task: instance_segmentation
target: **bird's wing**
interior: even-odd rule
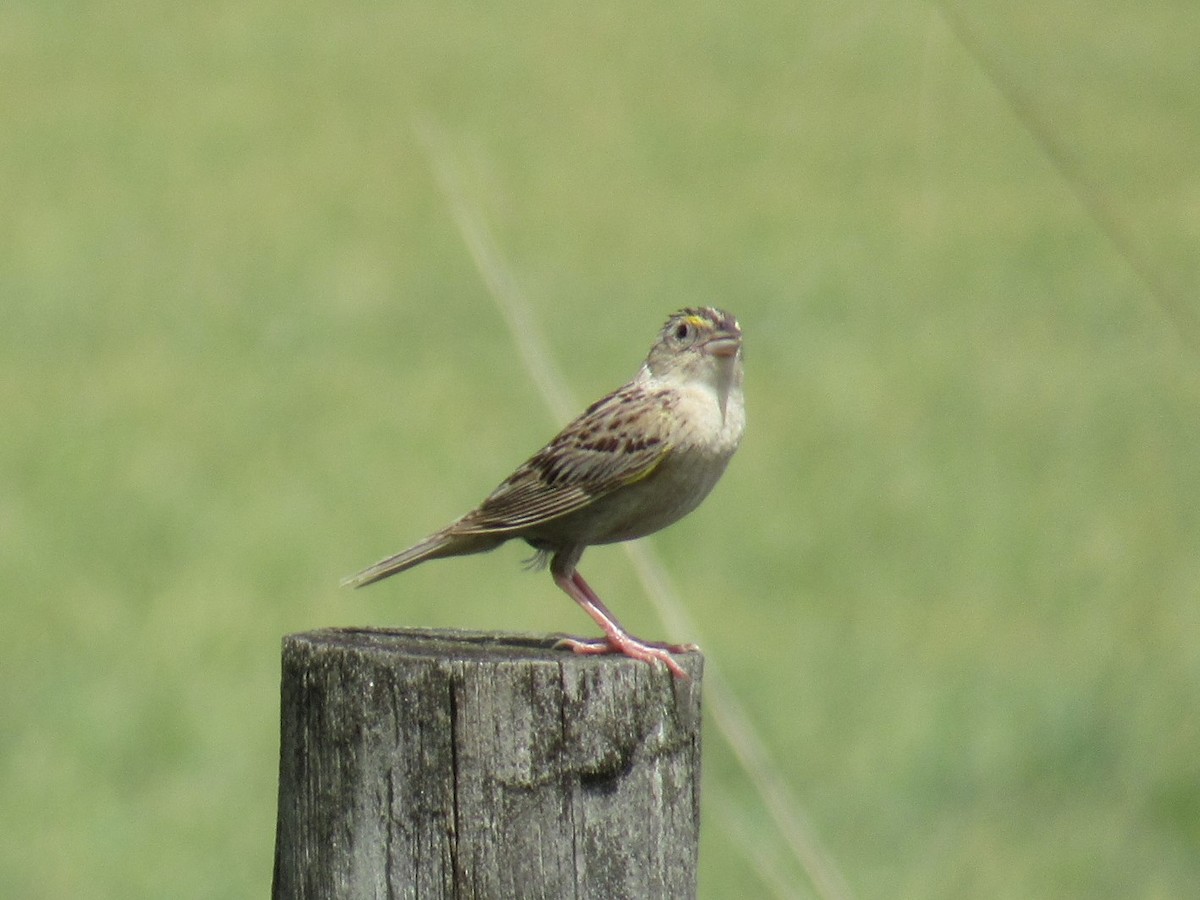
[[[572,513],[605,494],[649,476],[668,453],[666,410],[661,395],[627,386],[594,403],[584,414],[564,428],[550,443],[519,468],[476,509],[455,526],[459,533],[518,531]]]

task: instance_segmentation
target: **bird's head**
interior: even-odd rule
[[[740,326],[731,314],[712,307],[684,308],[670,316],[661,331],[645,362],[645,367],[651,376],[657,379],[706,380],[718,385],[740,380],[742,357],[742,338]]]

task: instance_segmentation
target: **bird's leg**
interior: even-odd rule
[[[650,643],[634,637],[621,625],[577,571],[572,570],[569,574],[564,572],[551,572],[557,585],[582,607],[604,631],[606,638],[602,640],[586,640],[567,637],[558,642],[578,654],[595,654],[619,652],[632,658],[648,662],[662,661],[676,677],[687,678],[687,674],[671,656],[671,652],[685,652],[696,648],[692,645],[685,646]]]
[[[624,632],[628,634],[604,604],[578,571],[572,573],[572,580],[586,595],[591,602],[613,623]],[[698,651],[699,647],[695,643],[683,644],[675,644],[634,639],[648,646],[665,650],[674,653],[682,653]]]

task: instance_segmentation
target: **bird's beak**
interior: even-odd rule
[[[734,333],[726,332],[719,332],[704,343],[703,348],[704,352],[710,355],[722,358],[728,358],[736,356],[741,344],[740,336]]]

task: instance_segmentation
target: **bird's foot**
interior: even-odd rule
[[[700,649],[694,644],[678,645],[643,641],[622,632],[602,639],[587,639],[564,637],[557,642],[556,646],[569,649],[578,654],[588,655],[618,653],[649,663],[662,662],[677,678],[688,679],[688,675],[670,654],[691,652]]]
[[[567,637],[558,642],[558,646],[570,648],[576,654],[593,654],[620,653],[632,658],[650,663],[661,662],[678,678],[689,679],[688,675],[672,657],[672,653],[681,653],[699,650],[694,644],[682,645],[663,644],[643,641],[630,634],[607,609],[604,604],[578,572],[570,568],[556,569],[558,555],[551,561],[551,572],[555,582],[585,610],[604,631],[605,639],[582,639]]]

